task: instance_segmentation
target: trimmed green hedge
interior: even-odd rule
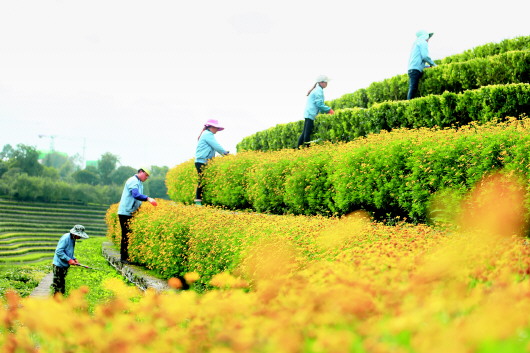
[[[438,95],[429,96],[406,101],[386,102],[375,105],[368,109],[356,108],[339,110],[333,115],[319,115],[316,120],[312,138],[316,140],[336,142],[347,142],[370,133],[376,133],[397,128],[442,127],[458,126],[467,124],[473,121],[484,123],[495,118],[502,118],[508,116],[518,116],[530,112],[530,84],[511,84],[507,85],[486,86],[476,90],[469,90],[459,94],[448,92]],[[263,150],[279,150],[285,148],[295,148],[302,129],[302,121],[279,125],[244,138],[237,146],[237,151]]]
[[[436,63],[444,64],[467,61],[472,59],[485,57],[504,53],[509,51],[526,50],[530,50],[530,36],[523,36],[510,39],[506,39],[498,43],[488,43],[471,49],[459,54],[449,56]]]
[[[449,63],[425,70],[419,86],[418,96],[422,97],[433,94],[440,94],[446,91],[456,93],[489,85],[517,83],[530,83],[530,50],[508,52],[493,56],[472,59],[468,61]],[[405,100],[408,92],[408,74],[403,74],[377,82],[373,82],[368,88],[359,90],[328,102],[329,106],[335,110],[339,109],[359,107],[367,108],[377,103],[388,101]]]
[[[245,152],[225,158],[215,158],[209,163],[204,175],[205,186],[203,199],[205,203],[236,209],[243,205],[259,212],[303,214],[342,215],[358,209],[372,211],[376,218],[403,217],[415,222],[425,222],[428,217],[428,206],[431,196],[438,191],[450,188],[460,194],[468,190],[481,178],[492,171],[502,169],[515,172],[528,178],[530,166],[530,118],[512,119],[504,123],[492,122],[481,125],[474,123],[461,128],[433,129],[424,128],[413,130],[402,129],[387,133],[374,134],[346,143],[319,145],[300,150],[285,150],[274,152]],[[168,188],[176,201],[190,204],[192,200],[196,178],[177,178],[178,175],[191,175],[192,163],[178,165],[170,171],[173,179],[168,179]],[[228,193],[238,200],[227,203],[225,197]]]

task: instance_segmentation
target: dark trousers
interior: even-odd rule
[[[407,98],[409,100],[415,98],[417,94],[419,85],[420,78],[421,78],[423,74],[424,73],[418,70],[412,69],[413,70],[408,70],[409,82],[409,88]]]
[[[195,166],[198,173],[198,183],[196,191],[196,197],[194,197],[198,200],[202,200],[203,187],[202,180],[203,172],[205,164],[201,163],[195,163]]]
[[[58,293],[65,294],[65,280],[69,267],[59,267],[55,265],[53,265],[53,279],[51,287],[52,290],[54,295]]]
[[[130,230],[129,227],[129,223],[132,217],[133,216],[123,215],[118,215],[121,228],[122,232],[121,239],[120,254],[122,262],[123,261],[127,261],[129,256],[128,251],[128,243]]]
[[[304,126],[303,131],[299,138],[298,143],[298,148],[306,143],[310,141],[311,134],[314,126],[314,120],[306,118],[304,122]]]

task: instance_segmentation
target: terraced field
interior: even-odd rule
[[[105,236],[106,226],[104,218],[108,205],[91,205],[57,204],[11,201],[0,199],[0,267],[16,264],[39,263],[47,263],[51,261],[59,238],[76,224],[84,225],[89,236]]]

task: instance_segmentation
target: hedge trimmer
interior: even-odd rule
[[[85,268],[93,270],[101,270],[96,268],[95,268],[87,266],[88,265],[84,265],[79,263],[74,266],[79,266]]]

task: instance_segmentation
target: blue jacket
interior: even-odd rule
[[[308,119],[315,120],[315,117],[320,113],[325,113],[329,112],[331,108],[324,104],[324,96],[323,89],[318,83],[315,88],[312,90],[307,99],[306,107],[304,113],[304,119]]]
[[[199,139],[195,155],[195,162],[200,163],[207,164],[208,160],[214,157],[216,150],[219,154],[224,155],[228,153],[223,148],[216,140],[214,134],[208,130],[204,130]]]
[[[145,195],[143,195],[143,184],[138,177],[134,175],[127,180],[124,186],[118,209],[118,214],[123,215],[132,216],[132,213],[136,211],[141,205],[142,201],[146,201],[148,197]]]
[[[413,45],[410,55],[409,61],[408,70],[414,70],[423,71],[426,63],[430,64],[432,66],[437,66],[434,62],[429,56],[427,39],[429,38],[429,34],[425,31],[420,31],[416,34],[417,38]]]
[[[75,245],[76,240],[71,237],[70,233],[65,233],[67,234],[62,235],[60,239],[56,248],[53,260],[53,264],[58,267],[67,268],[69,267],[68,261],[71,259],[75,259],[74,255],[74,251]]]

